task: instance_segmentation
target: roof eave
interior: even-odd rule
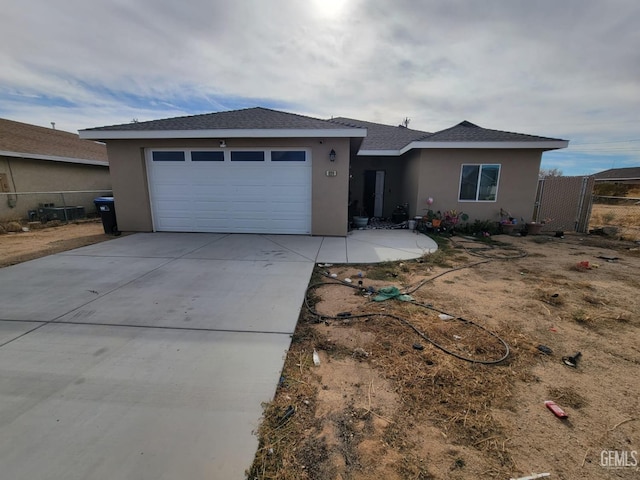
[[[640,177],[594,177],[595,182],[614,181],[639,181]]]
[[[146,139],[183,139],[206,138],[323,138],[365,138],[368,131],[364,128],[349,128],[347,129],[220,129],[198,130],[143,130],[139,131],[133,130],[80,130],[79,135],[81,139],[96,140],[123,140]]]
[[[357,156],[400,156],[412,149],[537,149],[548,150],[566,148],[569,142],[564,140],[555,140],[551,141],[503,142],[436,142],[414,141],[397,150],[360,150]]]
[[[567,148],[570,141],[562,140],[543,140],[539,141],[498,141],[494,142],[490,141],[467,141],[449,142],[445,141],[441,142],[433,141],[417,141],[410,144],[411,148],[436,149],[546,149],[544,150]]]
[[[357,155],[360,156],[400,156],[403,152],[400,150],[359,150]]]
[[[109,166],[109,162],[105,161],[90,159],[84,159],[78,158],[36,154],[24,152],[0,151],[0,156],[29,159],[50,161],[68,163],[102,166]]]

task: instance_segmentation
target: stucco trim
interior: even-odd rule
[[[29,159],[51,161],[69,163],[91,165],[104,166],[109,167],[109,162],[105,161],[86,159],[84,159],[46,155],[27,153],[6,151],[0,151],[0,156]]]
[[[410,143],[398,150],[360,150],[357,156],[400,156],[412,149],[558,149],[568,147],[569,142],[564,140],[551,140],[547,141],[506,142],[433,142],[415,141]]]
[[[472,141],[466,142],[423,142],[419,141],[411,143],[412,148],[437,149],[517,149],[551,149],[566,148],[569,142],[565,140],[550,140],[546,141],[518,141],[512,142],[508,141],[490,142],[476,142]]]
[[[221,129],[199,130],[132,131],[79,130],[80,138],[93,140],[138,139],[181,139],[214,138],[226,139],[231,138],[335,138],[367,137],[367,129],[360,129]]]
[[[404,148],[400,150],[362,150],[358,151],[358,156],[399,156],[406,152]]]

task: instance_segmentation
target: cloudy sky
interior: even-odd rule
[[[3,0],[0,58],[0,117],[72,131],[90,127],[257,106],[273,108],[318,117],[345,116],[394,125],[409,116],[412,128],[435,132],[466,119],[483,127],[569,139],[570,149],[543,154],[543,168],[559,168],[567,175],[582,175],[614,167],[640,166],[640,3],[636,0],[439,0],[89,0]]]

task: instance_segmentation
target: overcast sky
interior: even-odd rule
[[[469,0],[465,1],[375,0],[3,0],[0,35],[0,117],[73,131],[90,127],[257,106],[272,108],[323,118],[343,116],[396,125],[409,116],[412,128],[435,132],[466,119],[483,127],[569,139],[571,148],[543,154],[543,168],[559,168],[567,175],[587,174],[613,167],[640,166],[640,2],[636,0]]]

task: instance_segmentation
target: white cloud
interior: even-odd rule
[[[608,2],[591,0],[537,1],[460,1],[312,0],[260,0],[170,2],[165,0],[67,0],[61,3],[42,0],[5,0],[0,38],[0,116],[38,123],[62,122],[74,129],[130,121],[232,108],[242,99],[286,105],[289,110],[320,117],[347,116],[394,124],[409,116],[413,128],[436,131],[466,119],[486,127],[572,139],[577,142],[640,138],[640,49],[640,4],[632,0]]]

